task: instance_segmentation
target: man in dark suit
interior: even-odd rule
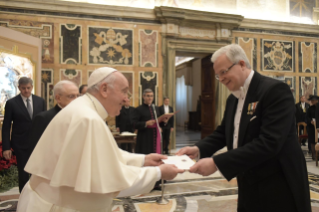
[[[32,125],[29,136],[30,150],[29,148],[30,155],[41,137],[43,133],[51,121],[59,111],[68,105],[68,104],[79,96],[79,91],[77,85],[72,82],[67,80],[62,80],[64,81],[59,81],[54,87],[53,91],[55,99],[57,103],[53,108],[47,111],[39,113],[39,114],[35,116],[32,122]]]
[[[238,188],[238,212],[279,212],[283,211],[296,212],[310,212],[311,208],[307,169],[304,156],[297,140],[294,115],[295,111],[294,99],[289,87],[285,83],[263,76],[252,70],[244,51],[239,45],[233,44],[224,47],[215,52],[212,58],[216,78],[233,93],[228,97],[222,122],[212,134],[200,141],[193,147],[185,147],[176,154],[186,154],[193,158],[200,156],[202,159],[190,168],[190,172],[197,173],[207,176],[219,170],[228,181],[237,176]],[[214,152],[227,146],[228,152],[213,156]]]
[[[168,146],[170,141],[170,134],[174,129],[174,117],[172,117],[166,122],[162,122],[161,121],[160,126],[162,130],[162,135],[163,149],[163,153],[165,154],[169,154],[168,150]],[[174,112],[172,107],[170,106],[169,105],[169,99],[168,97],[164,97],[163,102],[164,100],[164,104],[161,106],[159,108],[160,115],[161,115]]]
[[[307,111],[310,106],[309,104],[305,102],[306,99],[304,95],[300,97],[300,102],[295,105],[296,109],[295,115],[296,121],[296,125],[299,122],[307,122],[306,117]],[[300,132],[298,133],[302,134],[303,128],[303,126],[300,127]],[[302,145],[306,146],[305,145],[306,140],[305,139],[302,141]],[[309,149],[310,152],[310,145],[308,145]]]
[[[20,94],[7,101],[5,107],[5,111],[2,130],[3,154],[6,160],[10,160],[12,155],[11,148],[13,149],[17,159],[17,163],[19,180],[19,187],[20,193],[29,179],[29,174],[23,170],[28,159],[29,153],[28,149],[29,149],[28,135],[31,127],[32,122],[32,118],[39,113],[46,110],[45,101],[40,97],[31,94],[33,87],[33,81],[29,78],[25,77],[21,77],[18,83],[18,87],[20,91]],[[12,131],[10,136],[11,124],[12,122]]]
[[[130,100],[128,97],[128,99],[124,104],[120,112],[120,115],[116,116],[116,127],[117,131],[121,133],[124,132],[134,132],[132,120],[133,113],[135,108],[130,106]],[[131,144],[128,144],[124,143],[120,145],[120,148],[129,152],[132,152],[132,148]]]

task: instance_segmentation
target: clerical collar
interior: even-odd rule
[[[142,103],[145,105],[149,107],[151,107],[153,105],[151,104]]]
[[[106,120],[107,116],[108,118],[108,114],[107,112],[101,103],[92,95],[88,93],[86,93],[87,97],[91,100],[93,105],[95,109],[99,115],[103,120]]]
[[[129,106],[124,106],[125,109],[129,109]]]
[[[61,109],[63,109],[63,107],[57,103],[57,106]]]
[[[232,93],[237,99],[241,97],[245,97],[247,93],[251,80],[254,74],[254,72],[252,69],[249,75],[245,81],[243,86],[241,86],[239,90],[233,91]]]

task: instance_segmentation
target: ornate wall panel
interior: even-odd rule
[[[294,64],[295,64],[294,58],[294,54],[295,48],[294,49],[295,42],[293,41],[287,41],[273,40],[261,39],[261,59],[262,61],[261,66],[261,70],[264,71],[274,71],[279,72],[277,71],[290,72],[295,72]]]
[[[144,67],[157,67],[157,63],[158,41],[158,31],[152,30],[139,30],[139,66]]]
[[[154,104],[157,105],[158,103],[158,73],[156,72],[139,72],[139,104],[143,104],[143,100],[142,95],[144,90],[148,88],[154,91]]]
[[[133,65],[133,30],[128,29],[124,29],[101,27],[97,27],[90,26],[88,29],[88,33],[89,41],[88,45],[89,49],[88,54],[88,60],[89,64],[97,64],[120,65]]]
[[[317,95],[317,77],[299,77],[299,86],[300,84],[299,93],[299,97],[302,97],[300,96],[305,95],[307,100],[310,94],[311,95]]]
[[[255,38],[240,37],[236,37],[235,42],[240,45],[244,50],[247,56],[251,66],[253,70],[257,70],[257,39]]]
[[[54,63],[54,34],[52,30],[54,28],[52,23],[45,23],[32,21],[18,20],[14,20],[0,19],[0,26],[5,27],[7,27],[14,30],[19,31],[32,36],[37,37],[42,39],[42,63]]]
[[[317,73],[317,43],[303,42],[299,42],[299,72],[306,73]]]
[[[73,82],[78,86],[82,85],[82,70],[70,69],[60,69],[60,80],[68,80]]]
[[[60,32],[60,63],[63,64],[81,64],[82,46],[82,28],[80,25],[70,24],[61,24],[60,27],[61,27]]]
[[[44,98],[47,106],[47,109],[53,108],[54,106],[54,98],[53,89],[54,85],[53,81],[54,77],[53,78],[54,73],[53,69],[42,69],[41,72],[41,97]]]

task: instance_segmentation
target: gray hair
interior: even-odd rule
[[[247,57],[243,49],[237,44],[230,44],[219,49],[212,55],[211,62],[213,62],[214,63],[217,59],[218,58],[223,55],[226,54],[227,58],[233,63],[237,64],[240,60],[243,60],[245,63],[247,68],[251,69],[251,66]]]
[[[117,78],[117,75],[113,74],[117,72],[113,72],[104,78],[99,82],[92,86],[87,89],[87,92],[90,93],[94,93],[99,91],[99,87],[104,83],[105,83],[109,86],[108,87],[114,88],[114,83]]]
[[[25,77],[21,77],[18,82],[19,87],[20,85],[24,85],[31,84],[33,87],[33,80],[31,78]]]
[[[58,84],[57,82],[53,89],[53,93],[54,97],[58,94],[62,94],[64,90],[65,85],[73,85],[77,87],[78,87],[74,82],[67,80],[61,80],[63,81],[59,81]]]
[[[155,93],[150,89],[148,88],[143,91],[143,96],[147,93]]]

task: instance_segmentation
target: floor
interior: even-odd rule
[[[173,180],[166,183],[164,189],[164,197],[168,199],[168,204],[164,205],[160,205],[155,202],[161,198],[161,191],[153,191],[147,194],[139,195],[126,198],[115,199],[112,212],[197,212],[235,212],[237,205],[237,184],[236,179],[228,182],[217,172],[207,177],[203,177],[199,175],[186,172],[179,175]],[[306,147],[302,146],[306,158],[309,175],[310,190],[312,203],[312,212],[319,212],[319,167],[316,167],[315,163],[311,158],[307,151]],[[182,128],[178,128],[176,136],[177,138],[177,149],[171,151],[172,154],[180,148],[187,145],[192,145],[201,138],[199,132],[184,131]],[[6,193],[0,193],[0,211],[15,211],[18,197],[18,188],[14,188]],[[220,152],[226,151],[225,149]]]

